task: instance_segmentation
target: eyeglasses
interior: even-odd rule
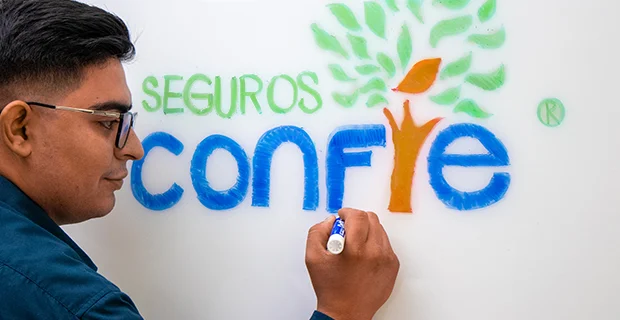
[[[57,106],[36,102],[25,102],[28,104],[52,109],[68,111],[77,112],[112,118],[119,119],[119,124],[115,141],[116,147],[120,149],[124,148],[127,142],[131,128],[134,126],[137,116],[137,112],[125,112],[123,113],[111,111],[95,110],[75,108],[63,106]]]

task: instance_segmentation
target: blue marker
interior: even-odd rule
[[[339,217],[337,217],[334,223],[327,245],[327,250],[334,254],[339,254],[344,250],[345,236],[344,221]]]

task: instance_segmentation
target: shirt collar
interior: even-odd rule
[[[42,208],[38,205],[28,196],[12,182],[4,177],[0,176],[0,202],[4,203],[50,233],[54,236],[68,245],[76,252],[83,262],[96,272],[97,267],[86,253],[57,225]]]

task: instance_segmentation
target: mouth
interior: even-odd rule
[[[109,182],[114,186],[116,190],[120,190],[122,187],[124,182],[122,181],[128,176],[128,172],[124,172],[119,175],[105,178],[103,179]]]
[[[105,180],[109,182],[114,186],[116,190],[120,190],[122,188],[123,184],[123,179],[114,179],[106,178]]]

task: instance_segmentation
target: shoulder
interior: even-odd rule
[[[75,315],[64,305],[39,286],[34,283],[24,275],[10,266],[0,263],[0,281],[3,285],[4,290],[0,290],[0,318],[5,319],[33,319],[44,318],[50,316],[57,318],[76,319]]]
[[[25,275],[5,264],[0,264],[0,279],[6,290],[0,291],[0,318],[23,319],[36,319],[49,317],[66,319],[103,320],[126,319],[130,320],[137,319],[143,319],[138,310],[130,298],[113,285],[103,286],[100,291],[94,294],[85,296],[75,296],[74,302],[68,301],[66,296],[53,292],[30,279]],[[75,286],[63,280],[63,284],[70,288],[67,292],[75,291]]]
[[[141,315],[131,299],[124,293],[118,290],[111,290],[103,295],[92,304],[84,314],[82,318],[91,320],[98,319],[103,319],[110,320],[121,319],[125,320],[142,319]]]
[[[114,319],[111,314],[120,314],[123,319],[132,319],[129,315],[136,313],[135,307],[127,295],[121,292],[120,289],[84,262],[72,248],[49,232],[35,224],[31,223],[20,214],[11,214],[11,209],[0,207],[0,240],[0,281],[3,285],[3,290],[0,290],[0,318],[28,319],[45,317],[75,319]]]

